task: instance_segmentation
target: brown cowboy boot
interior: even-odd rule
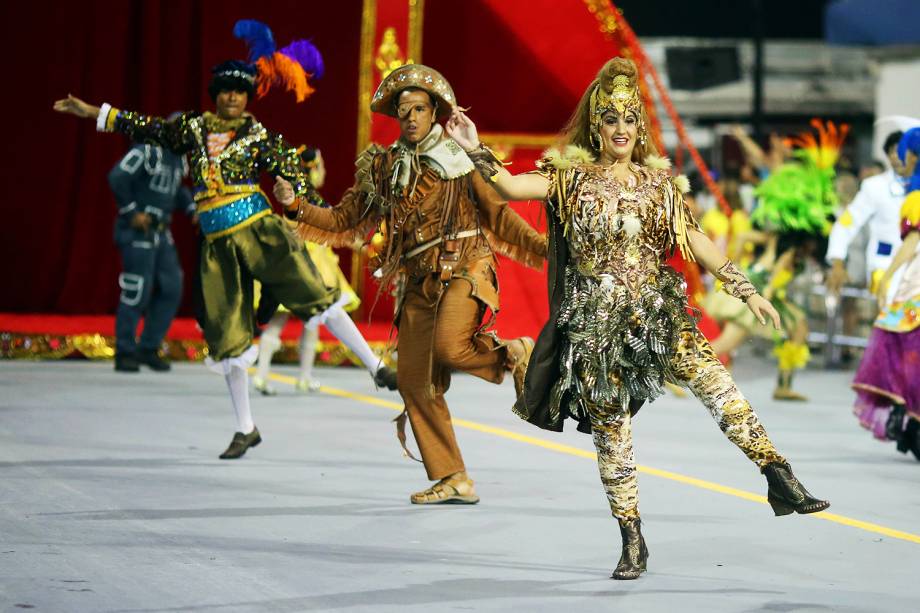
[[[517,351],[513,352],[508,347],[508,359],[506,365],[512,374],[515,388],[516,397],[521,397],[523,393],[525,376],[526,376],[527,369],[535,344],[533,339],[529,337],[520,337],[509,342],[508,345],[512,343],[518,343],[521,348]]]
[[[635,580],[647,569],[648,550],[640,530],[642,521],[638,518],[628,520],[618,520],[622,539],[622,551],[620,560],[616,568],[610,577],[618,580]]]
[[[773,509],[776,516],[788,515],[794,512],[801,514],[815,513],[827,509],[830,505],[829,501],[819,500],[810,494],[793,474],[789,463],[773,462],[763,467],[762,472],[768,481],[768,501]]]

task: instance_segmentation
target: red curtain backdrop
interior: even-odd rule
[[[277,90],[248,107],[261,122],[297,143],[307,143],[322,148],[329,172],[324,192],[333,201],[352,183],[355,151],[361,1],[332,2],[212,0],[156,1],[96,0],[82,3],[52,2],[4,2],[0,11],[5,31],[2,42],[5,59],[3,173],[5,190],[0,258],[3,273],[0,312],[111,313],[116,306],[120,257],[111,240],[116,205],[106,182],[106,174],[128,148],[128,141],[119,135],[97,134],[92,122],[54,114],[51,103],[69,92],[97,105],[106,101],[118,107],[164,115],[176,110],[208,110],[212,105],[206,91],[210,67],[224,59],[245,59],[246,45],[231,35],[236,19],[253,18],[269,23],[280,46],[295,38],[312,38],[325,57],[326,73],[312,97],[298,106],[291,95]],[[185,313],[190,313],[188,285],[196,259],[195,240],[188,222],[180,215],[173,227],[186,274]]]
[[[105,176],[129,146],[122,136],[95,133],[93,123],[53,113],[51,103],[70,92],[90,102],[164,115],[176,110],[206,110],[213,106],[206,92],[210,67],[221,60],[246,57],[246,46],[231,35],[234,22],[245,17],[268,22],[280,46],[297,37],[312,38],[325,57],[326,74],[309,100],[299,106],[287,92],[275,91],[248,107],[267,127],[282,133],[293,143],[321,147],[329,172],[323,194],[334,203],[352,183],[357,139],[362,10],[366,0],[337,2],[210,0],[157,1],[101,0],[82,4],[5,2],[0,11],[7,32],[3,38],[7,88],[2,98],[7,131],[3,139],[4,215],[0,251],[3,273],[0,313],[111,314],[117,303],[120,257],[111,240],[116,207]],[[430,0],[415,5],[424,6],[422,60],[444,73],[482,132],[551,136],[562,128],[585,88],[606,60],[621,53],[618,36],[604,35],[600,23],[609,5],[601,0],[469,0],[461,3]],[[499,272],[503,303],[497,327],[502,336],[535,335],[547,317],[545,275],[501,258]],[[190,224],[180,214],[173,227],[187,280],[182,315],[192,313],[189,286],[197,259],[196,242]],[[376,0],[378,34],[388,25],[396,26],[403,54],[407,53],[406,14],[394,10],[410,0]],[[515,172],[530,170],[543,145],[514,143],[514,138],[504,141]],[[544,229],[540,203],[514,203],[514,207],[537,228]],[[386,322],[393,312],[384,299],[372,317]],[[365,304],[374,303],[373,283],[366,283]],[[343,270],[351,272],[348,252],[341,253]],[[380,40],[377,36],[371,54],[376,58]],[[375,69],[373,87],[380,81]]]

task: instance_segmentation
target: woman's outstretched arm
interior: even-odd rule
[[[771,303],[758,293],[751,283],[704,233],[691,229],[688,234],[690,248],[695,258],[703,267],[717,278],[722,281],[728,293],[744,301],[748,307],[762,324],[766,325],[766,317],[769,317],[777,330],[781,329],[781,321],[778,313]]]
[[[491,180],[493,186],[504,199],[517,201],[540,200],[546,200],[550,187],[549,181],[546,177],[533,173],[513,175],[504,168],[501,163],[493,164]],[[469,154],[475,158],[477,150],[482,150],[475,124],[459,109],[455,109],[446,125],[446,132]]]

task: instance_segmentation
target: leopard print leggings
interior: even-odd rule
[[[681,330],[679,343],[670,364],[671,374],[694,394],[703,403],[728,439],[759,467],[774,462],[785,462],[784,458],[778,453],[749,403],[737,388],[730,374],[714,353],[709,343],[694,325],[687,325]],[[638,518],[638,482],[632,442],[630,413],[617,404],[604,406],[589,405],[589,412],[598,459],[600,474],[614,517],[622,520]]]

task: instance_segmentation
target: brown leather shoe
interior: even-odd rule
[[[252,432],[245,434],[241,432],[236,432],[229,446],[219,457],[219,459],[237,459],[243,456],[250,447],[254,447],[261,443],[261,437],[257,428],[254,428]]]

